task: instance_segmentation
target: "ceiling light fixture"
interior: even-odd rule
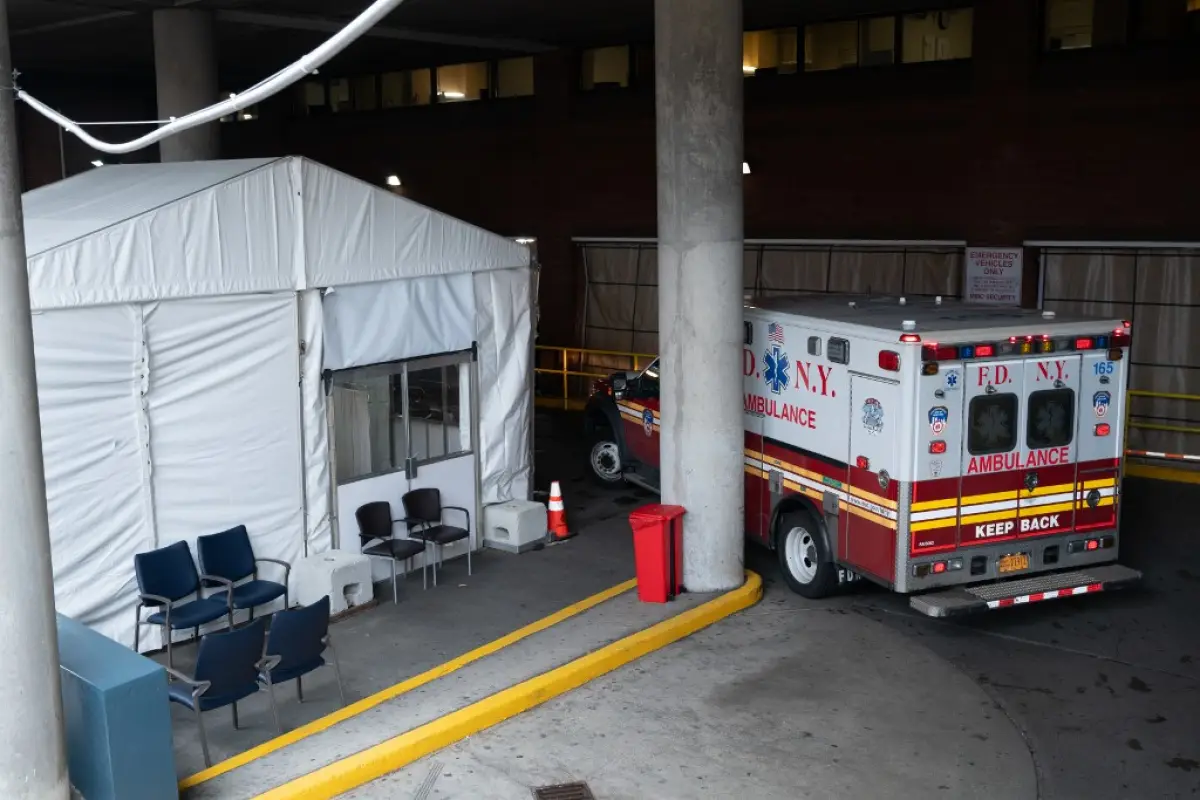
[[[464,99],[466,95],[462,92],[454,91],[448,91],[441,94],[442,97],[448,99]]]
[[[99,167],[104,166],[104,161],[97,159],[98,160],[93,160],[91,163],[93,167]]]
[[[747,162],[743,162],[742,167],[742,174],[747,175],[751,174],[750,166]]]
[[[527,245],[531,244],[535,242],[535,238],[531,237],[516,237],[515,241],[520,244]]]
[[[402,184],[400,178],[396,175],[393,174],[388,176],[386,180],[386,185],[393,187],[400,187]]]

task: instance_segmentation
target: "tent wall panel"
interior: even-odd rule
[[[340,287],[326,292],[324,299],[325,352],[324,368],[335,370],[470,349],[476,337],[475,302],[471,274],[411,279]]]
[[[148,452],[138,425],[142,386],[140,311],[130,305],[35,313],[33,325],[56,601],[59,612],[84,622],[109,637],[132,643],[132,612],[136,597],[132,566],[134,553],[153,548],[152,517],[142,489]]]
[[[290,293],[174,301],[152,305],[145,313],[150,372],[149,415],[156,535],[160,546],[245,524],[258,555],[293,562],[304,555],[301,426],[296,296]]]
[[[333,547],[333,525],[331,517],[331,478],[330,470],[327,403],[323,378],[324,340],[324,317],[321,292],[317,290],[307,290],[299,295],[300,336],[303,348],[301,360],[301,401],[303,408],[303,423],[305,494],[307,506],[307,551],[311,554],[323,552]]]
[[[527,268],[476,273],[473,277],[478,329],[478,351],[480,395],[478,402],[480,418],[482,502],[486,505],[514,498],[523,499],[529,496],[532,478],[531,448],[532,404],[530,380],[533,339],[531,293],[531,272]]]

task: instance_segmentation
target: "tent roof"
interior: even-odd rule
[[[25,194],[23,200],[31,300],[34,310],[175,298],[304,289],[529,266],[529,248],[314,162],[296,157],[205,162],[104,166]]]

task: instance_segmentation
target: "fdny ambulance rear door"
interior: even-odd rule
[[[971,546],[1072,530],[1076,455],[1076,407],[1079,381],[1080,357],[1070,354],[969,362],[964,367],[964,442],[960,521],[960,545]]]
[[[1074,530],[1078,451],[1077,434],[1079,423],[1077,411],[1082,361],[1080,354],[1064,354],[1030,358],[1025,361],[1025,390],[1022,439],[1023,472],[1020,485],[1018,537],[1040,536]]]

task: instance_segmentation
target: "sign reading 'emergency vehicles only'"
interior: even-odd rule
[[[1002,305],[1020,305],[1021,298],[1023,249],[1019,248],[967,248],[965,254],[964,301],[970,303]]]

